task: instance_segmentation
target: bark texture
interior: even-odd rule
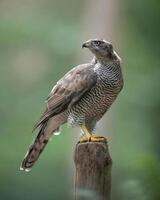
[[[75,149],[74,158],[76,171],[75,182],[75,199],[78,200],[110,200],[111,186],[111,171],[112,161],[109,152],[107,142],[86,142],[88,143],[77,144]]]

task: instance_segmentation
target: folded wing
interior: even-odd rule
[[[35,128],[39,127],[41,125],[49,119],[55,115],[56,115],[71,107],[79,101],[82,97],[87,92],[96,84],[97,80],[97,76],[95,72],[94,73],[93,65],[91,64],[83,64],[85,65],[80,65],[74,68],[70,71],[61,79],[60,79],[52,90],[47,99],[47,107],[45,111],[42,115],[39,121],[36,125]]]

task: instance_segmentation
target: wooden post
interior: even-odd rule
[[[74,154],[74,158],[76,171],[75,182],[75,199],[78,200],[110,200],[111,186],[111,168],[112,162],[111,158],[109,154],[107,142],[89,142],[85,143],[78,143],[76,146]]]

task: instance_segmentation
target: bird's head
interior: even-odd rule
[[[114,60],[120,60],[120,58],[114,50],[112,44],[109,42],[102,39],[93,39],[89,40],[84,43],[83,42],[82,48],[86,48],[90,49],[91,52],[95,55],[97,59],[101,59]]]

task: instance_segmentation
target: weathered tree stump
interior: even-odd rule
[[[111,170],[112,162],[111,158],[109,154],[107,142],[86,142],[88,143],[77,144],[75,149],[74,156],[75,166],[76,170],[75,181],[75,199],[78,200],[110,200],[111,186]]]

